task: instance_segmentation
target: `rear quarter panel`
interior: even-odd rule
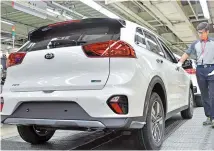
[[[153,78],[153,77],[158,76],[162,79],[164,83],[166,82],[166,80],[163,74],[158,68],[155,58],[155,57],[159,57],[159,56],[148,51],[146,48],[140,47],[135,43],[135,34],[137,25],[133,24],[134,23],[127,22],[127,27],[122,29],[121,30],[121,40],[126,42],[131,45],[134,49],[137,57],[133,62],[133,66],[129,67],[130,71],[130,74],[137,75],[137,79],[132,85],[136,97],[134,98],[139,102],[135,104],[136,112],[137,113],[141,113],[139,114],[143,115],[143,110],[145,99],[146,94],[150,83]],[[128,61],[123,63],[123,67],[127,67],[130,66],[130,61],[129,63]],[[168,88],[167,85],[165,85],[166,90],[167,92]],[[110,75],[112,72],[112,65],[111,67],[111,71]],[[111,60],[111,66],[112,64],[112,58]]]

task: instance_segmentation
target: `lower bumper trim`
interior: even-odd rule
[[[36,118],[16,117],[11,117],[8,115],[1,115],[1,123],[5,124],[14,125],[33,125],[48,126],[58,128],[77,128],[88,128],[103,129],[107,128],[112,129],[141,129],[146,124],[143,120],[142,122],[143,117],[137,117],[117,118],[103,118],[83,119],[56,119],[40,118]]]
[[[29,125],[33,125],[56,126],[66,126],[77,127],[81,127],[98,128],[105,128],[105,125],[98,121],[91,121],[75,120],[61,120],[45,119],[34,119],[18,118],[8,118],[3,122],[6,124],[12,124]]]

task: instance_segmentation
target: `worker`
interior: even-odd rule
[[[181,67],[184,62],[191,56],[189,55],[194,55],[196,58],[197,63],[196,74],[197,79],[198,83],[201,93],[201,98],[203,103],[205,114],[207,118],[207,120],[203,122],[203,125],[211,125],[212,128],[214,128],[214,39],[208,36],[209,32],[209,24],[206,22],[201,22],[197,27],[197,31],[199,35],[200,39],[192,43],[189,48],[183,55],[177,65],[179,67]]]

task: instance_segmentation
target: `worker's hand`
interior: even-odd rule
[[[210,76],[214,75],[214,69],[212,72],[207,75]]]

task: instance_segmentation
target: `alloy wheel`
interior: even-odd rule
[[[155,143],[159,143],[162,139],[164,126],[163,122],[164,124],[164,116],[163,112],[164,113],[160,103],[156,101],[155,101],[152,106],[151,115],[151,125],[152,133],[153,141],[154,139]]]
[[[189,106],[191,114],[193,114],[194,106],[194,100],[192,92],[190,92],[190,100],[189,101],[190,105]]]

